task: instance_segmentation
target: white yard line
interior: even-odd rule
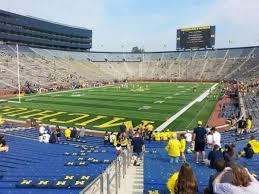
[[[210,91],[214,90],[215,88],[218,84],[219,83],[217,83],[212,86],[212,87],[207,90],[202,94],[194,100],[191,102],[186,106],[175,114],[173,115],[167,120],[154,130],[159,132],[163,130],[168,126],[175,120],[179,117],[191,107],[197,102],[201,102],[202,101],[209,95]]]

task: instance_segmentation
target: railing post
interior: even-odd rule
[[[103,194],[104,192],[104,187],[103,180],[104,182],[103,175],[101,175],[100,180],[100,194]]]
[[[118,186],[120,189],[121,175],[121,156],[119,156],[118,159],[118,179],[119,183],[118,181]]]
[[[118,157],[115,162],[115,190],[116,194],[118,194]]]
[[[123,153],[123,178],[125,178],[126,170],[126,155],[124,151]]]
[[[107,171],[107,194],[110,194],[110,181],[109,178],[110,180],[109,172],[109,168]]]

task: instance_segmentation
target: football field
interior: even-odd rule
[[[62,126],[68,126],[83,127],[89,129],[99,130],[118,131],[119,125],[123,122],[130,127],[135,127],[142,121],[149,122],[153,122],[155,127],[159,126],[203,93],[215,84],[210,83],[130,83],[126,85],[118,85],[95,88],[89,88],[70,91],[51,93],[39,95],[34,95],[22,97],[21,103],[5,102],[0,104],[0,113],[3,117],[18,120],[23,120],[34,119],[39,120],[45,123]],[[202,102],[196,103],[167,127],[171,130],[177,131],[191,128],[195,126],[197,120],[201,120],[206,123],[217,101],[215,97],[217,90]],[[18,99],[9,99],[13,101]]]

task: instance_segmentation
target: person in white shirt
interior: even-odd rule
[[[113,133],[113,131],[110,135],[109,140],[110,140],[110,144],[113,145],[114,144],[115,136]]]
[[[42,137],[42,142],[47,143],[49,143],[50,135],[48,133],[44,133]]]
[[[188,130],[185,135],[185,138],[187,143],[191,143],[192,141],[192,135],[189,130]]]
[[[185,136],[186,142],[186,149],[187,147],[186,151],[187,153],[191,153],[194,148],[194,144],[192,144],[192,134],[188,129],[187,131],[184,136]]]
[[[221,147],[221,135],[214,126],[211,130],[213,139],[213,145],[219,145],[220,149]]]
[[[212,149],[213,147],[213,136],[211,132],[209,132],[207,136],[207,144],[209,149]]]
[[[45,127],[41,124],[39,130],[39,141],[42,142],[43,142],[43,136],[45,131]]]
[[[226,167],[214,180],[212,184],[213,188],[213,193],[218,194],[258,194],[259,188],[259,184],[257,180],[254,176],[250,174],[248,170],[243,167],[243,166],[235,164],[230,167]],[[233,177],[231,182],[229,183],[222,183],[222,181],[223,177],[227,174],[231,173],[232,177]]]

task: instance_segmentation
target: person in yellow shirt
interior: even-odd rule
[[[172,131],[171,133],[170,129],[166,129],[167,138],[170,139],[172,135]]]
[[[254,153],[257,154],[259,153],[259,143],[254,136],[251,136],[250,141],[247,143],[250,144],[252,149],[253,149]]]
[[[66,139],[70,139],[71,137],[71,129],[68,127],[67,127],[64,132],[64,134],[66,138]]]
[[[150,123],[148,123],[145,128],[145,137],[147,140],[151,140],[153,131],[154,130],[154,126]]]
[[[123,136],[120,138],[120,143],[123,148],[124,146],[124,148],[128,146],[128,141],[127,137]]]
[[[249,132],[252,127],[252,120],[251,116],[249,116],[246,121],[246,128],[245,129],[246,133]]]
[[[181,147],[180,151],[181,159],[182,161],[186,161],[185,155],[186,143],[185,135],[183,132],[180,136],[180,141]]]
[[[175,160],[175,163],[178,163],[179,161],[180,153],[181,145],[179,140],[177,140],[177,135],[176,133],[172,133],[172,139],[170,140],[169,141],[166,147],[165,146],[165,150],[169,153],[167,154],[171,157],[170,162],[171,163],[173,163]]]
[[[179,172],[174,173],[169,179],[168,178],[167,185],[166,183],[168,189],[170,192],[170,194],[175,194],[175,188],[179,174]]]
[[[167,132],[164,132],[164,131],[160,133],[161,139],[161,140],[166,141],[168,140]]]
[[[160,141],[161,140],[160,137],[161,139],[160,132],[159,134],[156,130],[153,135],[153,139],[156,141]]]
[[[175,173],[168,179],[167,184],[166,184],[168,189],[170,192],[170,194],[174,194],[179,193],[184,194],[188,193],[189,194],[197,194],[198,192],[198,185],[196,177],[189,163],[184,163],[181,167],[180,171]]]
[[[3,125],[4,123],[4,121],[1,114],[0,117],[0,125]]]
[[[147,131],[149,132],[153,132],[154,128],[154,127],[150,122],[146,127]]]

